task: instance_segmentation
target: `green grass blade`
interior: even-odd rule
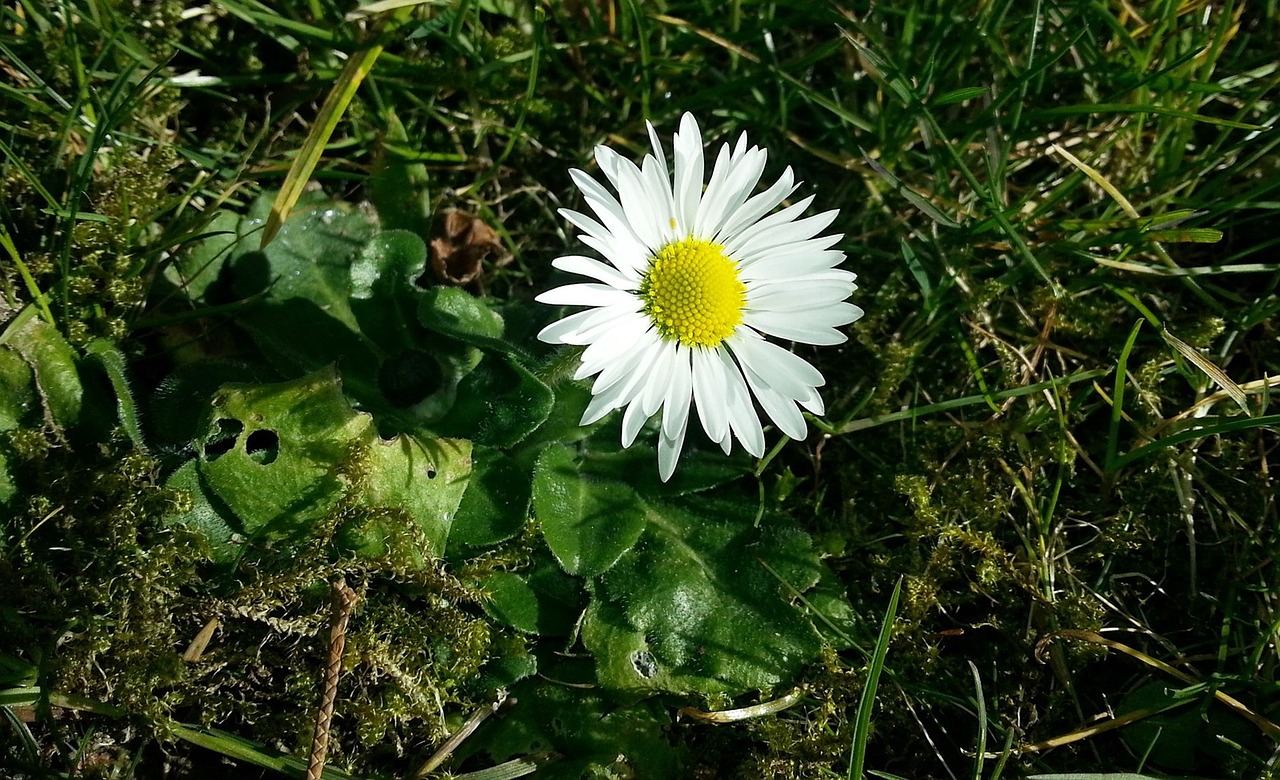
[[[1116,467],[1116,455],[1118,448],[1119,425],[1123,415],[1123,403],[1125,387],[1127,382],[1127,363],[1136,341],[1138,335],[1145,320],[1139,318],[1131,331],[1117,361],[1116,374],[1109,427],[1105,460],[1105,469],[1111,473]]]
[[[273,204],[262,234],[260,248],[265,248],[275,236],[302,194],[321,158],[328,142],[359,87],[384,48],[379,44],[375,44],[352,55],[326,99],[309,133],[291,166]]]
[[[172,728],[174,735],[185,741],[239,761],[299,778],[307,770],[306,763],[294,757],[271,750],[257,743],[212,727],[196,727],[176,723]],[[321,775],[324,780],[355,780],[355,776],[327,766]]]
[[[1034,384],[988,394],[973,395],[918,407],[898,412],[854,420],[837,427],[826,428],[818,417],[814,419],[815,424],[822,428],[825,433],[836,434],[847,434],[890,423],[910,420],[929,415],[964,407],[1028,395],[1077,383],[1092,380],[1110,373],[1107,369],[1094,369],[1074,373],[1067,376]]]
[[[859,780],[863,777],[867,743],[869,738],[872,712],[875,701],[875,694],[879,679],[884,667],[904,579],[900,578],[895,586],[879,634],[860,699],[858,708],[847,776],[851,780]]]
[[[987,736],[987,717],[985,700],[981,678],[978,668],[973,662],[968,662],[974,681],[978,723],[978,744],[975,758],[973,780],[982,780],[984,763],[986,754]]]
[[[0,223],[0,243],[9,255],[22,278],[32,300],[38,308],[43,318],[51,325],[57,325],[48,306],[46,296],[39,289],[32,274],[27,266],[23,261],[4,225]]]
[[[1280,415],[1268,415],[1260,417],[1238,417],[1222,422],[1222,418],[1202,418],[1196,421],[1196,427],[1184,430],[1139,447],[1129,452],[1114,458],[1112,470],[1117,470],[1167,447],[1216,435],[1255,428],[1273,428],[1280,427]]]

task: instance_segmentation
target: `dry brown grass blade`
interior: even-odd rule
[[[1048,644],[1059,638],[1073,639],[1092,643],[1123,653],[1188,685],[1201,684],[1196,678],[1164,662],[1125,644],[1109,639],[1091,631],[1075,630],[1063,630],[1052,634],[1041,640],[1035,653],[1040,657]],[[1048,740],[1020,747],[1021,752],[1031,752],[1058,746],[1090,737],[1164,711],[1165,710],[1145,710],[1128,714]],[[1271,738],[1280,741],[1280,727],[1228,694],[1214,688],[1212,692],[1215,699],[1252,723]]]

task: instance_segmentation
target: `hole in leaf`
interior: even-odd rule
[[[426,475],[428,479],[435,479],[437,475],[436,469],[432,466],[427,468]]]
[[[638,674],[647,679],[653,678],[657,673],[657,663],[652,653],[645,651],[640,651],[631,654],[631,661]]]
[[[383,395],[392,403],[402,408],[410,407],[422,401],[439,390],[443,382],[444,374],[438,361],[430,354],[422,350],[410,349],[385,360],[379,368],[378,382]]]
[[[209,461],[213,461],[234,448],[238,438],[245,427],[240,420],[221,418],[216,421],[216,431],[207,442],[204,447],[204,455]]]
[[[277,459],[279,452],[279,436],[272,430],[261,429],[251,432],[247,439],[245,447],[247,455],[256,462],[262,465],[269,465]]]

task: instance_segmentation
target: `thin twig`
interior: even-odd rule
[[[516,699],[509,699],[506,691],[500,689],[495,698],[489,705],[482,707],[472,714],[468,719],[419,769],[414,776],[415,780],[421,780],[432,772],[486,719],[505,706],[512,706],[516,703]]]
[[[307,772],[305,780],[320,780],[324,770],[329,742],[330,727],[334,711],[345,643],[347,625],[358,596],[346,583],[345,578],[339,578],[332,583],[332,610],[328,659]]]

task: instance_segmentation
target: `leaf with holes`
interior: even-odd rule
[[[242,522],[246,533],[253,537],[269,534],[280,537],[306,528],[323,516],[342,495],[344,488],[336,467],[348,460],[351,446],[372,436],[370,417],[355,413],[343,395],[335,373],[324,370],[292,382],[251,386],[226,386],[215,396],[209,429],[198,445],[203,448],[197,466],[204,481]]]
[[[380,439],[369,415],[355,412],[342,393],[341,383],[331,369],[290,382],[268,385],[226,386],[215,396],[209,428],[198,444],[203,448],[196,467],[203,483],[225,504],[251,538],[292,536],[306,531],[346,496],[351,496],[351,506],[372,509],[392,509],[412,519],[427,554],[440,555],[470,473],[470,442],[404,435],[388,440]],[[386,547],[378,547],[378,528],[367,534],[355,546],[357,551],[377,555]]]
[[[751,525],[756,509],[750,504],[701,499],[677,505],[646,501],[647,526],[640,540],[592,584],[593,598],[582,627],[583,642],[596,658],[599,682],[609,688],[640,693],[659,691],[687,694],[738,694],[752,690],[767,690],[792,681],[803,665],[815,659],[822,642],[810,619],[792,601],[793,594],[806,592],[819,581],[822,567],[807,535],[766,517],[760,528]]]

